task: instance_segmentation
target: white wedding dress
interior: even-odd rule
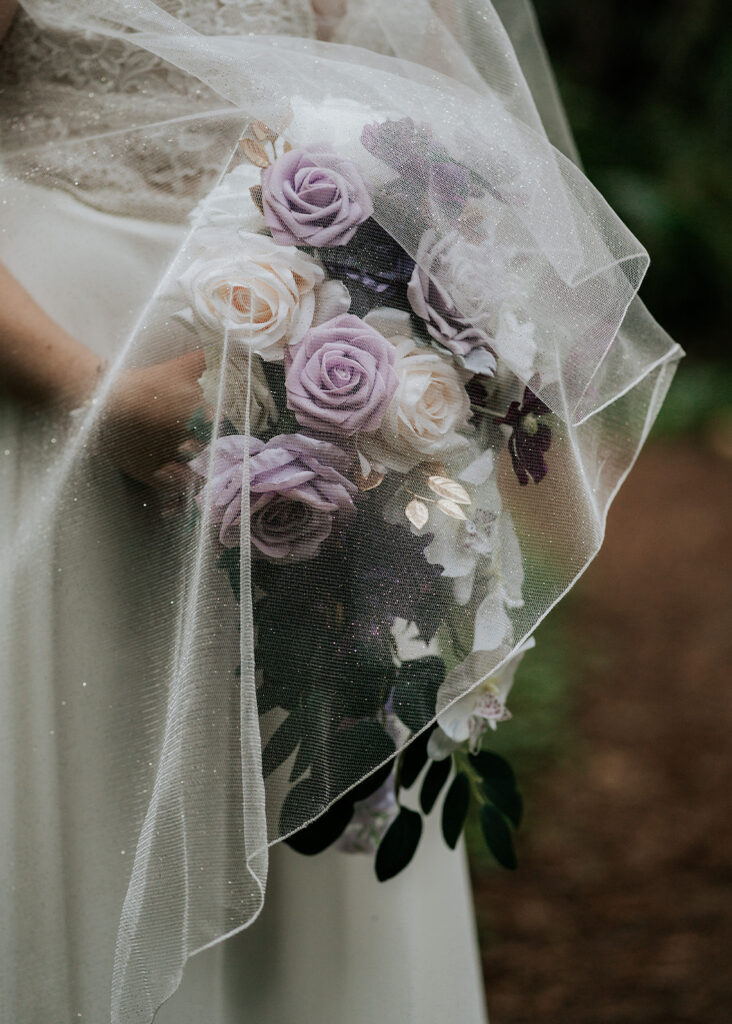
[[[154,660],[171,616],[161,580],[162,545],[143,493],[101,463],[84,486],[88,527],[82,536],[58,521],[37,536],[31,565],[0,598],[0,907],[0,1022],[13,1024],[107,1024],[115,939],[133,856],[121,829],[146,803],[145,789],[115,769],[133,746],[145,757],[136,714],[120,720],[114,695],[139,688],[131,704],[145,717],[144,667]],[[465,853],[447,851],[433,821],[412,866],[384,886],[375,881],[372,857],[331,851],[309,859],[281,846],[274,847],[263,913],[248,929],[195,955],[187,964],[180,987],[155,1015],[157,1024],[429,1024],[455,1020],[479,1024],[486,1019]],[[46,311],[76,337],[105,356],[132,325],[130,321],[179,240],[177,227],[101,213],[62,191],[8,180],[4,186],[0,257]],[[55,425],[3,398],[0,413],[0,531],[10,537],[19,510],[37,495],[54,456]],[[149,592],[128,591],[125,570],[131,560],[148,566]],[[61,578],[53,567],[55,546],[63,544],[72,579]],[[126,504],[127,516],[104,514]]]

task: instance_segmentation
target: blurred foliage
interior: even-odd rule
[[[728,104],[732,91],[732,19],[728,0],[597,0],[589,5],[560,0],[534,0],[540,24],[587,174],[651,254],[651,264],[641,294],[654,315],[690,355],[692,364],[697,358],[726,358],[732,307],[732,173],[732,129]],[[678,379],[689,372],[685,364]]]
[[[513,718],[485,736],[484,748],[500,754],[509,761],[514,771],[527,808],[524,828],[530,830],[536,816],[533,784],[543,771],[554,767],[562,759],[576,758],[578,741],[572,726],[573,695],[576,690],[578,666],[583,660],[571,657],[576,647],[570,635],[572,595],[568,595],[536,630],[536,647],[525,655],[520,667],[508,703]],[[491,870],[497,865],[486,847],[476,813],[471,813],[466,826],[466,840],[472,866],[476,871]]]
[[[657,436],[708,431],[715,418],[728,416],[732,401],[732,365],[728,354],[729,324],[732,319],[732,130],[728,104],[732,91],[732,20],[728,0],[597,0],[588,6],[564,0],[534,0],[537,15],[586,173],[651,255],[651,265],[640,294],[653,314],[687,352],[656,423]],[[506,756],[514,768],[527,804],[524,829],[530,830],[537,812],[532,806],[536,781],[560,759],[573,760],[582,753],[572,725],[572,701],[589,656],[572,632],[572,594],[537,629],[537,646],[523,661],[508,703],[514,718],[486,737],[486,747]],[[473,867],[479,871],[493,869],[476,820],[470,820],[465,834]]]

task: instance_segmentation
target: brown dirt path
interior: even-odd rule
[[[653,444],[642,456],[611,511],[605,548],[578,586],[570,622],[580,671],[575,718],[580,753],[553,765],[530,788],[516,874],[492,872],[474,879],[491,1024],[725,1024],[732,1021],[732,670],[732,474],[729,462],[696,442]]]

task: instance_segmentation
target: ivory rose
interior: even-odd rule
[[[339,282],[324,282],[325,272],[318,262],[295,248],[277,245],[269,237],[245,232],[224,231],[206,235],[207,247],[189,266],[180,278],[180,284],[190,304],[193,322],[221,336],[227,331],[230,345],[258,353],[265,361],[282,360],[286,345],[298,342],[312,325],[348,309],[347,291]]]
[[[471,410],[464,384],[470,375],[458,369],[433,350],[419,346],[410,338],[398,335],[389,338],[396,349],[394,368],[398,383],[379,430],[359,437],[359,448],[366,456],[385,468],[405,472],[421,461],[441,457],[444,453],[467,446],[468,440],[461,432],[467,428]],[[388,319],[380,309],[378,317],[365,319],[376,328]],[[393,321],[398,324],[401,314],[397,312]]]

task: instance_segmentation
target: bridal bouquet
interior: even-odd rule
[[[488,187],[512,203],[508,168],[497,168],[495,183],[480,180],[441,148],[428,126],[406,119],[365,125],[361,135],[362,148],[390,170],[377,198],[382,206],[399,203],[405,190],[421,189],[418,258],[413,259],[373,218],[374,200],[356,163],[318,141],[294,149],[261,122],[253,122],[240,144],[241,162],[229,170],[195,213],[192,258],[178,280],[187,305],[179,311],[207,355],[202,384],[205,406],[189,426],[204,447],[189,464],[200,482],[196,502],[218,535],[220,569],[227,571],[238,600],[241,582],[242,518],[248,518],[259,713],[273,718],[262,756],[264,775],[287,771],[291,787],[281,810],[285,822],[290,802],[329,810],[287,840],[298,851],[314,854],[334,842],[350,850],[376,850],[376,873],[383,881],[409,863],[421,836],[422,822],[451,778],[442,806],[442,832],[451,848],[457,843],[472,801],[479,806],[484,839],[501,865],[516,866],[510,830],[520,822],[521,803],[510,767],[497,755],[481,749],[486,730],[511,717],[505,705],[519,661],[534,642],[516,635],[511,613],[522,605],[523,566],[519,542],[498,485],[504,451],[520,486],[544,480],[552,437],[551,411],[537,395],[539,375],[526,386],[501,363],[504,349],[529,370],[535,348],[532,324],[520,308],[516,267],[502,259],[479,206]],[[488,295],[480,327],[463,317],[443,282],[454,278]],[[401,801],[427,764],[416,810]],[[440,238],[435,226],[447,212],[458,229]],[[407,167],[393,157],[407,141],[412,159]],[[499,667],[481,677],[481,659],[487,653]],[[479,685],[464,694],[466,673],[474,675]]]

